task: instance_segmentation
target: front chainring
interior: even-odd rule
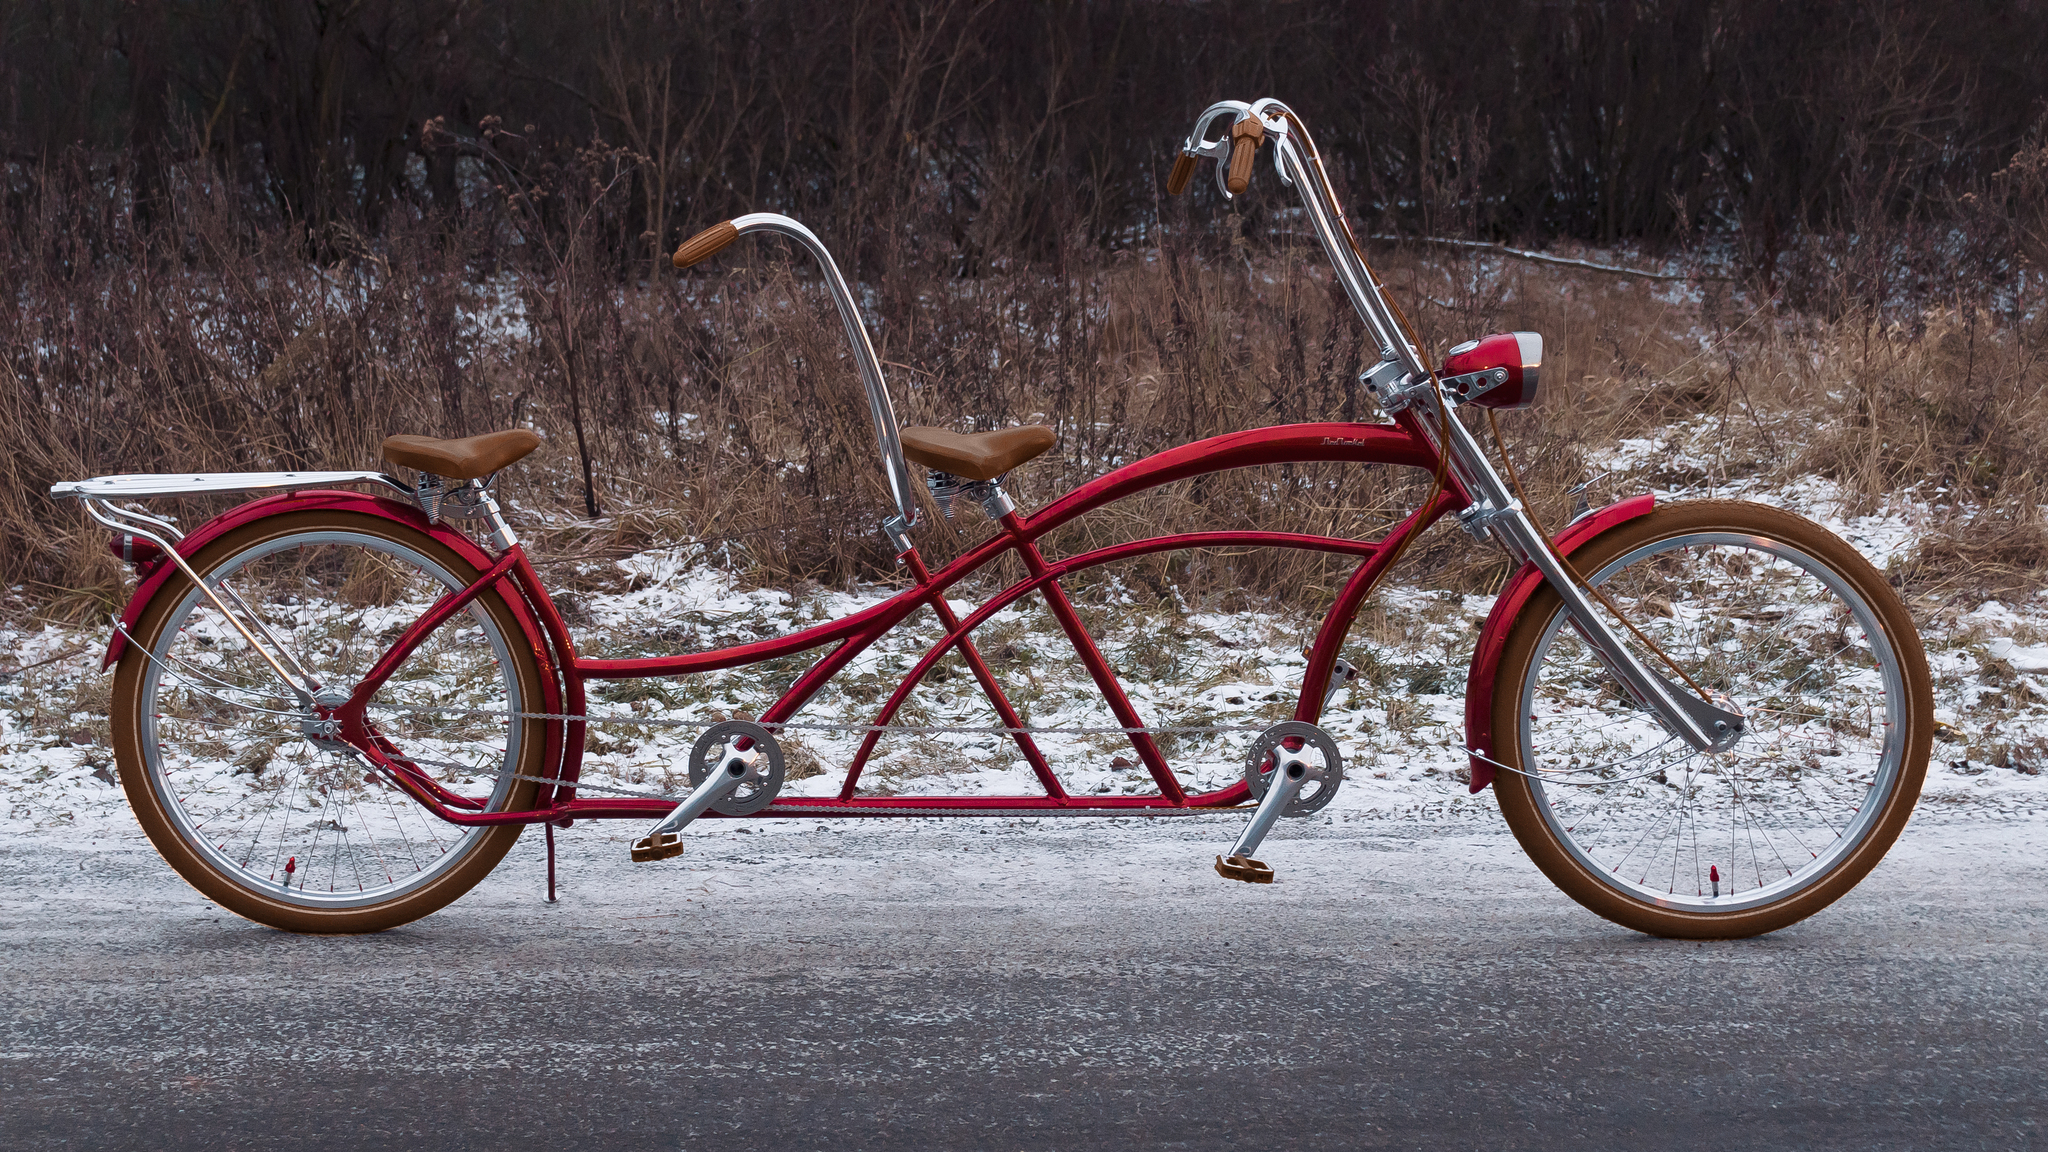
[[[1281,810],[1284,817],[1298,817],[1310,815],[1322,809],[1335,795],[1343,780],[1343,763],[1336,741],[1327,732],[1316,725],[1300,721],[1283,721],[1262,732],[1253,742],[1247,756],[1246,781],[1254,801],[1263,799],[1271,782],[1272,774],[1283,755],[1313,751],[1313,755],[1304,758],[1312,765],[1316,755],[1321,757],[1320,773],[1303,782],[1302,790]]]
[[[717,815],[732,817],[753,815],[772,804],[784,781],[785,756],[774,738],[762,725],[743,720],[728,720],[714,724],[703,732],[693,746],[689,761],[689,778],[693,789],[702,784],[714,770],[722,769],[735,755],[749,764],[742,783],[712,810]],[[746,742],[746,750],[734,750],[731,745]]]

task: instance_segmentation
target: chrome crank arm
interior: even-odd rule
[[[1280,766],[1279,772],[1246,827],[1227,854],[1231,857],[1249,857],[1258,847],[1286,807],[1299,793],[1308,776],[1308,766],[1301,761],[1289,759]]]
[[[678,834],[682,828],[734,793],[748,779],[750,766],[743,757],[733,756],[717,771],[712,773],[677,807],[659,821],[646,837],[631,846],[631,857],[635,862],[663,859],[682,853],[682,843]]]
[[[1285,758],[1274,772],[1273,779],[1247,826],[1226,855],[1217,857],[1215,869],[1223,877],[1255,883],[1271,883],[1273,876],[1272,868],[1251,857],[1288,805],[1293,802],[1313,773],[1319,777],[1321,772],[1299,759]]]

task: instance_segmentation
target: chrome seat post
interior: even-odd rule
[[[446,478],[421,471],[412,496],[431,525],[444,520],[483,520],[488,528],[484,538],[494,550],[501,554],[517,544],[518,539],[494,496],[495,474],[450,485]]]
[[[947,472],[932,469],[927,476],[927,488],[945,519],[951,521],[957,503],[963,496],[977,501],[991,520],[1000,520],[1017,509],[1014,501],[1001,486],[1008,473],[985,481],[971,481]]]
[[[881,529],[899,558],[914,549],[908,531],[921,522],[911,476],[903,453],[900,432],[881,367],[852,294],[828,249],[806,225],[778,213],[751,213],[730,220],[734,237],[764,230],[792,238],[819,262],[826,287],[843,322],[854,361],[865,389],[886,480],[896,512],[882,521]]]

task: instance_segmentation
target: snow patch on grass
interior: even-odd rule
[[[1326,813],[1332,819],[1491,820],[1492,795],[1469,796],[1462,780],[1465,667],[1492,598],[1397,586],[1369,601],[1375,626],[1356,628],[1344,652],[1361,677],[1334,694],[1322,720],[1346,756],[1347,782]],[[1247,730],[1160,736],[1182,788],[1198,793],[1238,780],[1253,731],[1291,715],[1316,617],[1307,611],[1216,612],[1141,603],[1115,587],[1078,608],[1149,724]],[[1939,728],[1919,819],[2048,810],[2048,598],[2038,592],[2022,602],[1949,600],[1918,606],[1936,687]],[[115,840],[139,837],[114,776],[106,712],[111,676],[99,671],[103,633],[45,625],[0,628],[0,827],[13,834]],[[647,550],[618,562],[610,590],[573,596],[573,627],[586,654],[619,657],[706,650],[775,637],[861,611],[889,597],[889,588],[779,590],[751,587],[695,544]],[[688,749],[702,727],[725,717],[760,715],[825,648],[748,667],[679,678],[593,684],[587,784],[673,795],[685,791]],[[1119,726],[1042,602],[1033,597],[994,615],[973,639],[1029,726],[1046,730]],[[1029,796],[1042,790],[1012,739],[992,732],[885,733],[860,782],[863,794]],[[1846,515],[1833,485],[1811,478],[1773,488],[1751,481],[1694,484],[1660,492],[1660,499],[1712,496],[1759,500],[1814,518],[1848,540],[1882,570],[1897,570],[1911,554],[1931,506],[1909,492],[1872,514]],[[795,718],[802,725],[866,725],[941,632],[935,616],[923,610],[850,662]],[[1050,732],[1035,740],[1070,795],[1145,795],[1157,789],[1126,738],[1111,732]],[[946,656],[911,694],[894,723],[919,727],[996,727],[1000,722],[958,656]],[[786,796],[834,796],[866,733],[793,728],[784,738],[792,769]],[[1624,441],[1604,467],[1668,469],[1687,465],[1682,431],[1653,441]],[[963,596],[951,605],[962,616],[975,606]]]

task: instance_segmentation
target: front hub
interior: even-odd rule
[[[1746,731],[1745,715],[1741,707],[1727,694],[1707,689],[1706,694],[1710,703],[1716,707],[1734,715],[1736,719],[1732,722],[1716,722],[1712,735],[1713,739],[1706,750],[1712,754],[1726,751],[1735,745]]]

